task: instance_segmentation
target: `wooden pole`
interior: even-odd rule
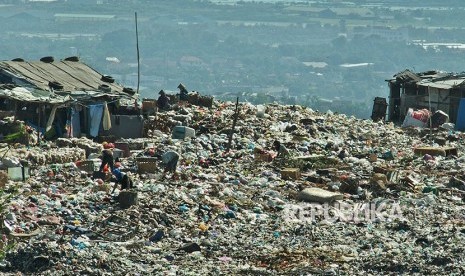
[[[42,108],[39,103],[38,112],[38,123],[37,136],[37,140],[39,144],[40,141],[40,134],[41,120],[41,116]]]
[[[137,59],[138,70],[137,73],[137,91],[136,89],[137,96],[139,96],[140,80],[140,56],[139,47],[138,30],[138,25],[137,16],[137,12],[135,12],[135,19],[136,37],[136,41]]]
[[[14,111],[14,121],[15,123],[17,119],[18,107],[18,102],[16,99],[15,103],[14,108],[15,113]]]
[[[430,131],[430,135],[429,139],[432,139],[432,116],[431,103],[431,99],[429,85],[427,88],[428,93],[429,109],[430,114],[428,115],[430,115],[428,120]]]
[[[234,132],[238,117],[239,105],[238,107],[239,101],[239,97],[237,97],[236,101],[236,105],[235,110],[233,122],[230,134],[229,133],[229,138],[227,148],[228,152],[231,148],[231,146]]]

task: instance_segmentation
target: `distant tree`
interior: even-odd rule
[[[327,8],[328,9],[325,9],[319,12],[319,16],[325,18],[333,18],[337,17],[337,14],[333,11],[331,9]]]
[[[341,19],[340,21],[339,19],[339,26],[340,30],[342,33],[346,33],[347,31],[347,24],[345,19]]]

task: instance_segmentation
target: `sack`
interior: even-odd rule
[[[419,111],[415,111],[414,112],[412,108],[409,108],[406,116],[403,122],[401,127],[403,128],[408,127],[420,127],[422,128],[426,126],[430,115],[429,111],[425,109]]]

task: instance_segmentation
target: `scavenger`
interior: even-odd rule
[[[116,162],[114,167],[115,167],[112,171],[113,177],[114,175],[115,184],[113,189],[111,193],[115,193],[114,192],[119,184],[121,184],[121,190],[130,189],[134,187],[133,182],[131,178],[127,175],[127,173],[121,171],[121,164],[120,162]]]

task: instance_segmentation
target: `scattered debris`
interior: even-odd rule
[[[189,93],[188,100],[173,105],[171,110],[160,112],[151,107],[152,114],[146,118],[145,137],[108,140],[117,150],[118,168],[134,180],[134,188],[111,191],[113,181],[111,171],[100,168],[100,155],[104,144],[85,138],[61,138],[55,141],[44,140],[34,146],[13,142],[2,159],[1,192],[3,234],[1,244],[7,253],[0,263],[0,271],[5,274],[30,273],[57,275],[64,273],[95,275],[125,275],[135,273],[147,275],[202,274],[284,275],[319,274],[337,275],[380,274],[442,274],[446,271],[463,275],[464,228],[465,166],[463,133],[444,128],[437,128],[426,131],[415,127],[401,128],[381,120],[375,122],[337,114],[315,112],[309,108],[271,104],[258,107],[248,103],[240,103],[236,113],[236,103],[213,101],[199,105],[192,104],[195,94]],[[174,171],[165,173],[161,161],[162,154],[174,150],[181,156]],[[15,180],[7,177],[7,169],[21,167],[29,167],[29,178]],[[286,156],[278,157],[273,142],[278,140],[287,150]],[[231,129],[231,123],[237,115],[236,125]],[[317,205],[318,213],[311,213]]]
[[[332,202],[336,200],[340,200],[344,198],[342,194],[332,192],[318,188],[307,188],[303,190],[298,195],[299,199],[311,202],[326,203]]]

